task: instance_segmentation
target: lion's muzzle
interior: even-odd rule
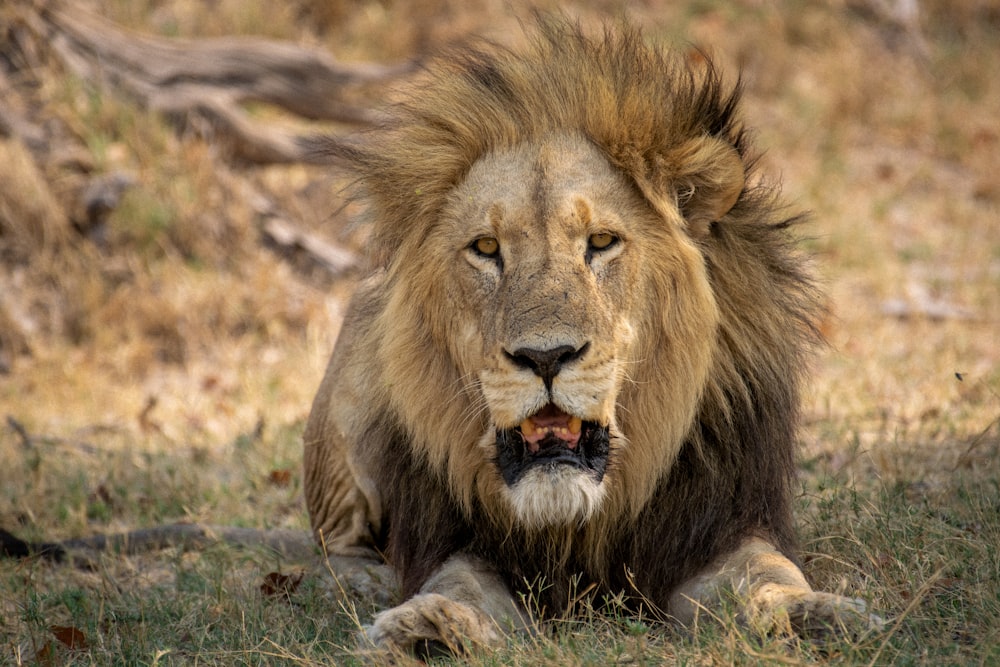
[[[496,440],[497,448],[497,464],[504,479],[508,486],[514,486],[528,470],[542,465],[554,470],[558,466],[571,466],[590,474],[595,482],[600,482],[604,477],[609,449],[609,432],[607,427],[566,413],[551,403],[535,414],[527,418],[517,427],[498,431]]]

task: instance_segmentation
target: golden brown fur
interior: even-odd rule
[[[314,529],[332,554],[387,559],[400,575],[405,602],[377,617],[369,636],[382,646],[408,648],[422,641],[492,643],[498,624],[524,625],[527,613],[514,601],[527,584],[544,584],[538,598],[544,614],[562,613],[575,581],[600,593],[623,592],[685,622],[727,590],[746,597],[745,610],[755,623],[783,609],[797,626],[836,622],[843,612],[863,612],[860,602],[811,591],[795,565],[790,499],[799,379],[813,334],[816,299],[774,191],[749,178],[755,162],[736,114],[739,88],[727,88],[712,68],[646,46],[629,27],[594,40],[563,20],[543,20],[531,48],[516,54],[494,46],[468,48],[440,58],[386,126],[354,142],[333,143],[328,149],[358,174],[359,196],[368,205],[373,233],[373,268],[351,305],[305,432],[306,497]],[[529,446],[534,428],[548,439]]]

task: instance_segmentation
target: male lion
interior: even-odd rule
[[[795,563],[790,497],[800,375],[813,338],[817,298],[774,190],[748,178],[755,162],[736,112],[740,90],[724,86],[714,68],[646,47],[637,31],[627,27],[594,39],[562,19],[543,20],[530,48],[519,54],[494,46],[468,47],[429,66],[426,77],[381,129],[352,141],[331,142],[330,153],[353,168],[371,216],[374,269],[355,294],[305,430],[305,491],[313,529],[329,553],[342,557],[385,559],[399,575],[404,602],[376,616],[367,636],[379,646],[399,650],[440,643],[452,649],[498,642],[504,630],[530,623],[525,600],[542,616],[563,613],[578,590],[625,597],[687,625],[701,608],[731,598],[746,621],[766,630],[782,619],[801,632],[837,626],[847,615],[869,620],[862,602],[812,590]]]

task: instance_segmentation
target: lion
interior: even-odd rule
[[[352,171],[371,226],[371,269],[353,296],[304,432],[304,491],[314,535],[332,557],[390,565],[398,577],[403,602],[378,614],[367,629],[368,640],[387,650],[490,647],[512,632],[565,613],[578,592],[623,600],[689,626],[701,611],[736,601],[739,618],[765,632],[783,625],[805,633],[835,630],[853,616],[877,625],[863,601],[812,590],[797,564],[791,502],[799,389],[817,333],[821,299],[791,230],[801,216],[789,216],[776,188],[754,175],[756,160],[738,115],[740,84],[726,84],[712,63],[646,45],[639,29],[625,24],[593,36],[565,18],[543,18],[523,51],[478,41],[436,59],[380,128],[351,139],[329,139],[328,154]]]

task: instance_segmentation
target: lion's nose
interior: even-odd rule
[[[583,356],[589,346],[588,342],[578,348],[573,346],[565,345],[549,349],[519,348],[512,353],[505,350],[505,354],[515,365],[530,370],[542,379],[547,389],[551,391],[552,381],[561,370],[563,366],[576,360]]]

